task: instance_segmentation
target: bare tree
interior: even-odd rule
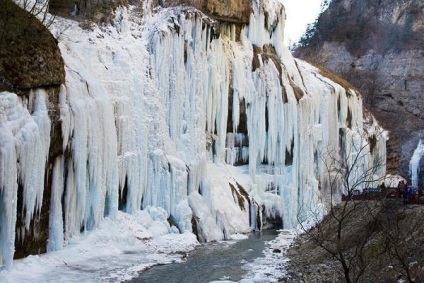
[[[367,138],[351,135],[350,140],[341,141],[341,150],[337,150],[327,147],[320,155],[327,176],[321,185],[324,190],[328,190],[328,213],[321,222],[318,218],[314,227],[310,229],[299,222],[308,240],[313,242],[339,263],[341,275],[348,283],[360,281],[370,262],[380,254],[383,250],[370,248],[370,244],[373,238],[378,232],[378,217],[382,210],[379,202],[367,200],[367,195],[361,193],[361,197],[356,196],[360,191],[364,192],[367,188],[376,186],[383,180],[385,160],[376,153],[373,155],[376,137]],[[340,202],[342,194],[344,201]],[[304,210],[299,214],[306,214]]]
[[[9,41],[15,37],[24,36],[27,31],[32,29],[34,23],[31,19],[33,16],[47,28],[51,26],[55,20],[55,16],[48,13],[49,5],[49,0],[0,0],[0,44]]]
[[[33,16],[37,18],[42,24],[48,28],[54,21],[55,17],[55,16],[48,13],[49,11],[49,5],[50,1],[48,0],[15,0],[14,2],[20,6],[22,8],[27,11]]]
[[[422,214],[422,209],[416,206],[405,206],[396,201],[391,201],[386,203],[380,231],[380,239],[384,246],[386,254],[393,269],[410,283],[421,282],[424,278],[424,271],[417,261],[417,254],[421,255],[423,251],[421,231],[423,227]]]

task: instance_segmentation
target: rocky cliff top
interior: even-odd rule
[[[64,64],[56,41],[46,27],[34,16],[19,7],[10,0],[0,0],[0,91],[9,91],[21,93],[31,88],[57,86],[64,82]]]
[[[228,22],[243,23],[248,23],[252,11],[251,4],[251,0],[152,0],[150,4],[153,7],[157,6],[168,7],[172,7],[182,5],[191,6],[201,11],[205,14],[212,18]],[[104,22],[111,21],[112,19],[113,10],[118,6],[125,6],[129,4],[139,6],[141,9],[144,1],[130,0],[72,0],[50,0],[50,10],[54,13],[63,16],[80,16],[76,18],[87,18],[96,22]]]
[[[301,42],[307,46],[296,48],[295,55],[300,58],[323,66],[339,74],[360,90],[364,97],[364,104],[377,118],[383,126],[391,132],[390,139],[388,143],[388,158],[387,162],[388,172],[405,176],[409,176],[409,162],[424,128],[424,101],[421,96],[424,87],[424,2],[419,0],[398,1],[394,0],[381,1],[367,0],[362,1],[344,0],[333,0],[327,10],[321,14],[316,24],[316,30],[312,37]]]
[[[320,47],[326,42],[335,42],[342,43],[352,55],[362,56],[369,50],[373,49],[379,53],[383,53],[390,50],[399,51],[412,50],[423,47],[424,41],[424,2],[417,0],[407,0],[403,1],[393,0],[378,1],[370,0],[359,1],[345,0],[333,0],[328,9],[320,15],[316,25],[316,30],[314,36],[307,41],[308,46],[313,48]]]

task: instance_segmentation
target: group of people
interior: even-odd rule
[[[399,182],[397,187],[386,187],[384,182],[380,184],[377,188],[365,188],[362,192],[358,189],[354,190],[350,196],[342,195],[342,200],[348,200],[349,198],[353,200],[362,200],[364,199],[369,200],[385,198],[394,199],[402,199],[404,204],[424,204],[424,199],[420,201],[420,199],[423,195],[423,190],[406,185],[408,184],[403,180]]]
[[[418,188],[415,188],[411,186],[408,186],[404,180],[400,181],[397,188],[398,193],[398,198],[404,199],[404,202],[408,202],[412,200],[413,197],[415,203],[416,201],[419,205],[419,199],[423,194],[422,190]]]
[[[404,198],[408,196],[406,195],[418,195],[420,198],[423,194],[423,193],[421,189],[412,187],[411,186],[407,186],[407,185],[403,180],[399,182],[398,187],[400,197]]]
[[[419,204],[419,198],[423,195],[423,191],[420,189],[409,186],[407,184],[404,180],[401,180],[398,184],[397,188],[386,188],[384,181],[379,187],[378,190],[380,192],[386,192],[386,196],[392,198],[397,198],[404,199],[404,202],[408,202],[414,198],[414,202],[418,202]]]

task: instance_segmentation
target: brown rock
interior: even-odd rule
[[[221,20],[228,22],[244,23],[248,23],[250,18],[251,10],[251,1],[241,0],[172,0],[168,1],[164,1],[163,6],[168,7],[182,5],[187,5],[192,6],[196,8],[211,17],[216,19]]]
[[[64,65],[56,40],[48,30],[35,16],[20,8],[10,0],[0,0],[0,91],[7,90],[21,94],[32,88],[58,86],[63,83],[65,78]]]

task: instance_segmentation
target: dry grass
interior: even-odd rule
[[[355,90],[354,91],[358,92],[357,88],[354,86],[349,82],[343,78],[329,70],[323,66],[317,63],[312,62],[310,61],[306,61],[310,64],[314,66],[319,70],[319,74],[326,78],[327,78],[335,82],[347,90],[346,91],[347,93],[349,89]]]
[[[322,67],[318,66],[316,67],[319,69],[319,73],[323,76],[335,82],[345,88],[347,92],[350,88],[356,91],[358,90],[351,84],[346,80],[332,72],[325,68],[321,66]]]
[[[371,205],[375,209],[381,209],[381,213],[377,215],[379,220],[376,231],[365,247],[364,256],[368,258],[369,264],[360,282],[397,282],[401,278],[406,279],[402,274],[402,268],[397,260],[389,258],[384,235],[389,231],[398,238],[395,243],[404,259],[410,264],[412,276],[419,282],[424,282],[424,260],[422,256],[424,249],[424,220],[422,216],[424,212],[424,207],[415,205],[405,206],[395,200],[389,200],[384,203],[369,201],[362,203],[347,220],[344,226],[345,240],[342,244],[354,251],[361,236],[368,228],[367,214]],[[289,269],[294,283],[298,279],[311,282],[343,282],[343,276],[340,272],[340,264],[314,242],[305,236],[301,236],[289,251],[291,262]],[[327,228],[321,231],[330,240],[335,237],[336,226],[332,217],[325,217],[322,226]],[[399,227],[399,232],[392,230],[387,221],[395,221]]]

